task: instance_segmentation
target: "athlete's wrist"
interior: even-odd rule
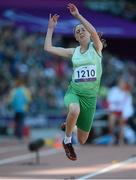
[[[80,20],[81,14],[79,13],[75,15],[76,18]]]

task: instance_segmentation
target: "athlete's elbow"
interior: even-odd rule
[[[50,46],[46,45],[44,45],[44,50],[48,52],[50,52],[50,48],[51,50]]]

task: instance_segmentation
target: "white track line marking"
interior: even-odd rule
[[[27,147],[26,146],[22,146],[18,145],[20,146],[10,146],[1,148],[0,146],[0,154],[3,153],[14,152],[14,151],[27,149]]]
[[[35,158],[35,153],[29,153],[31,154],[26,154],[22,155],[9,158],[1,160],[0,161],[0,165],[3,165],[15,162],[26,160],[33,158]],[[46,150],[39,153],[39,155],[40,157],[45,156],[46,156],[59,153],[63,151],[60,149],[48,149],[50,150]]]
[[[136,161],[136,157],[131,157],[133,158],[130,158],[124,161],[122,161],[116,164],[111,165],[105,168],[99,170],[93,173],[91,173],[87,175],[79,177],[78,180],[81,180],[89,178],[89,179],[93,177],[97,176],[101,174],[105,174],[104,173],[112,171],[123,166],[127,165],[128,164]]]

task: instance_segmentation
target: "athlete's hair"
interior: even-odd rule
[[[106,40],[102,38],[103,33],[101,32],[97,32],[98,35],[102,43],[104,48],[108,47],[107,46]]]
[[[102,43],[104,48],[108,47],[107,46],[106,40],[102,38],[103,34],[102,32],[97,31],[97,33]],[[75,31],[77,26],[82,24],[80,23],[78,23],[78,25],[77,23],[73,29],[73,32],[75,36]]]

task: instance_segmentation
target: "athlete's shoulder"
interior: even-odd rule
[[[100,58],[102,58],[102,52],[98,53],[98,52],[95,47],[93,42],[90,42],[89,47],[89,48],[94,50],[95,54]]]
[[[73,54],[71,55],[73,55],[79,51],[80,47],[81,46],[75,46],[77,47],[73,48]]]

